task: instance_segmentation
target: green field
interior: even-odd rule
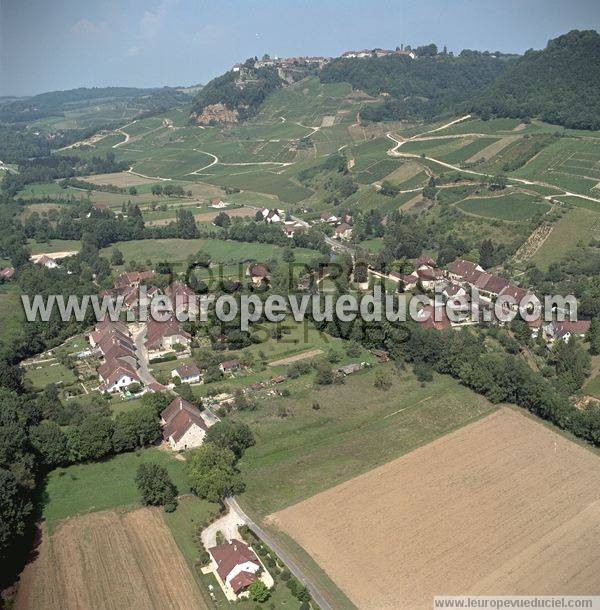
[[[194,254],[201,250],[208,252],[215,263],[240,263],[251,260],[265,261],[280,256],[283,249],[278,246],[267,244],[239,242],[227,240],[209,239],[195,239],[191,240],[173,239],[161,239],[157,240],[134,240],[126,242],[119,242],[101,250],[101,255],[110,257],[113,248],[118,248],[123,254],[126,262],[135,261],[139,263],[167,261],[179,268],[184,265],[189,255]],[[295,247],[294,252],[297,263],[307,262],[315,258],[319,254],[311,250]]]
[[[494,219],[516,222],[526,221],[537,215],[545,213],[550,209],[550,205],[544,202],[540,202],[534,197],[521,193],[512,193],[507,195],[495,197],[477,198],[470,198],[456,204],[458,208],[467,213]]]
[[[540,267],[545,269],[552,263],[560,260],[566,256],[568,252],[574,249],[579,242],[586,244],[592,239],[600,239],[600,214],[596,213],[584,208],[575,208],[568,211],[558,220],[549,236],[532,258],[532,261]]]
[[[257,439],[256,445],[247,451],[240,463],[248,487],[241,500],[259,515],[269,514],[391,460],[408,451],[492,411],[494,407],[480,396],[465,388],[449,377],[436,376],[435,380],[422,387],[410,373],[405,372],[393,377],[393,387],[387,391],[376,390],[373,385],[375,367],[347,377],[344,384],[315,389],[309,379],[288,398],[280,398],[260,403],[256,411],[237,413],[235,418],[245,421],[252,427]],[[285,407],[287,416],[279,416],[279,407]],[[317,410],[311,408],[315,402],[321,407]]]
[[[114,508],[130,508],[139,505],[139,494],[134,481],[137,467],[141,463],[153,462],[163,465],[168,471],[180,494],[189,492],[184,470],[184,462],[176,459],[170,453],[154,448],[145,448],[132,453],[126,453],[98,462],[74,465],[52,471],[48,476],[42,496],[43,514],[47,527],[52,531],[61,520],[78,515]]]
[[[81,241],[75,240],[64,240],[54,239],[47,242],[37,242],[33,240],[29,240],[27,246],[33,255],[44,253],[50,253],[69,251],[79,251],[81,248]]]

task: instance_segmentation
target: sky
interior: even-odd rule
[[[464,48],[521,53],[530,48],[543,48],[549,39],[573,29],[600,29],[600,0],[222,0],[218,2],[201,0],[0,0],[0,95],[31,95],[40,92],[94,86],[129,86],[144,87],[203,84],[249,56],[339,55],[345,50],[377,47],[392,48],[402,43],[416,46],[432,42],[456,52]]]

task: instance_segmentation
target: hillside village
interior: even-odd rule
[[[434,45],[347,50],[338,57],[256,55],[200,87],[77,89],[0,102],[0,604],[25,610],[106,607],[154,607],[316,610],[377,607],[425,610],[439,593],[597,594],[600,419],[600,159],[596,67],[600,62],[600,34],[574,30],[520,56],[488,51],[449,52]],[[214,298],[266,300],[279,295],[309,302],[302,322],[294,321],[288,303],[278,323],[258,314],[244,327],[240,313],[218,312]],[[43,320],[26,321],[26,296],[45,298],[100,296],[107,308],[61,319],[60,306]],[[532,320],[511,301],[529,301],[528,314],[548,296],[574,295],[578,319],[565,319],[563,307],[549,305],[548,320]],[[408,321],[370,316],[379,297],[400,309],[428,296]],[[362,315],[352,321],[336,308],[329,320],[326,303],[355,296]],[[203,296],[213,297],[202,319],[195,319]],[[464,310],[478,300],[477,318]],[[152,302],[160,316],[146,315]]]

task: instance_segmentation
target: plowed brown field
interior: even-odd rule
[[[17,610],[41,609],[47,610],[156,609],[202,610],[206,607],[192,575],[171,534],[157,510],[141,509],[122,515],[112,511],[87,515],[69,520],[50,537],[45,535],[36,560],[28,565],[22,577],[15,606]]]
[[[496,594],[600,594],[600,458],[529,418],[506,407],[479,421],[439,439],[381,467],[284,510],[270,517],[278,526],[302,545],[359,608],[399,608],[408,610],[431,609],[433,595]]]

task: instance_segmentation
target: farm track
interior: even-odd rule
[[[488,178],[492,178],[493,174],[466,169],[440,160],[433,157],[423,156],[413,153],[403,153],[398,150],[407,142],[434,140],[440,137],[436,137],[428,138],[423,136],[443,130],[455,124],[471,118],[471,115],[466,115],[450,122],[435,129],[420,133],[405,139],[399,139],[393,136],[391,132],[386,132],[386,137],[396,144],[387,151],[388,156],[400,158],[423,159],[427,160],[452,170],[465,174]],[[507,180],[519,183],[525,185],[539,186],[564,191],[556,195],[549,195],[544,198],[550,200],[555,197],[562,196],[569,196],[595,202],[600,204],[600,200],[590,196],[571,192],[551,184],[539,181],[525,179],[512,177],[507,177]],[[464,137],[465,134],[448,135],[448,138],[457,138]]]

